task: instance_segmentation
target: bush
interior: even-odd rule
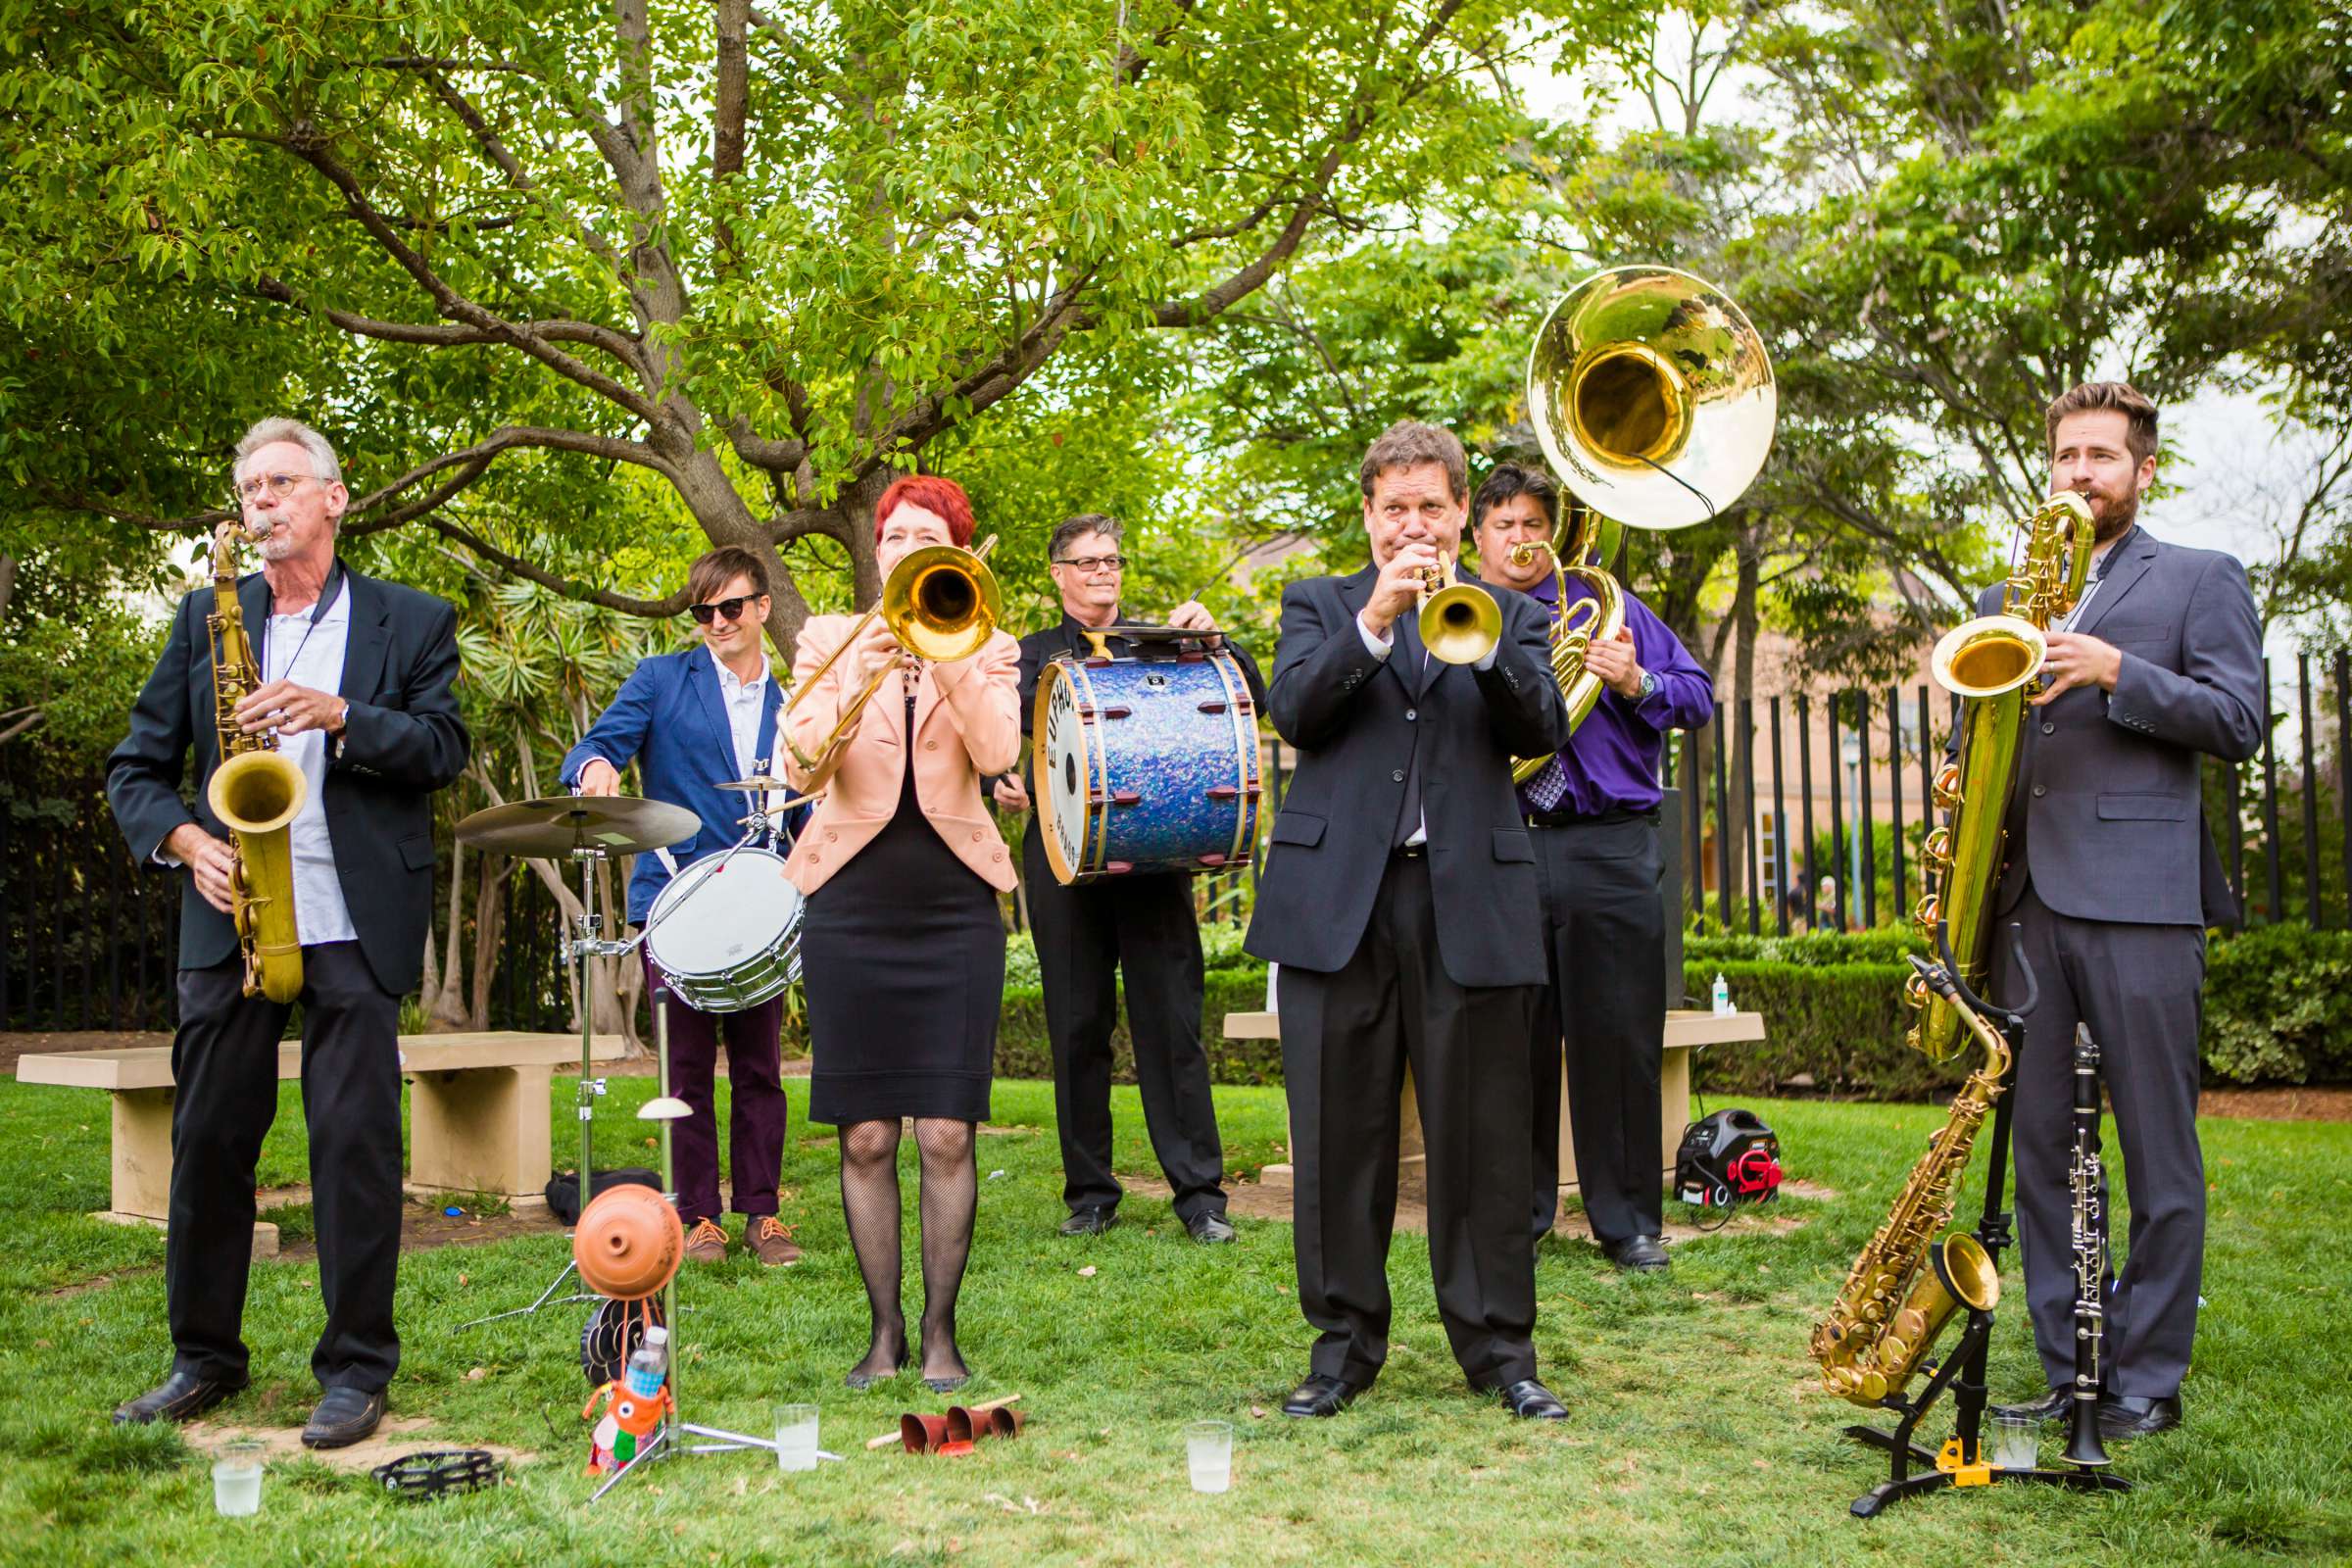
[[[1686,984],[1692,999],[1708,998],[1716,973],[1723,973],[1735,1006],[1764,1014],[1767,1039],[1700,1054],[1693,1080],[1710,1093],[1766,1094],[1808,1085],[1818,1092],[1882,1101],[1945,1100],[1973,1063],[1973,1051],[1939,1068],[1903,1043],[1913,1015],[1901,1000],[1911,970],[1902,958],[1925,948],[1913,931],[1885,929],[1867,932],[1685,939]],[[2352,1081],[2352,932],[2317,931],[2289,923],[2213,939],[2209,949],[2203,1038],[2204,1075],[2212,1083]],[[1264,1009],[1265,968],[1240,950],[1241,928],[1211,924],[1202,930],[1207,975],[1201,1033],[1216,1083],[1272,1084],[1282,1082],[1279,1042],[1224,1040],[1225,1014]],[[1052,1077],[1041,991],[1034,980],[1017,985],[1008,976],[996,1067],[1003,1076]],[[1123,1016],[1113,1041],[1117,1081],[1133,1082],[1132,1049]],[[1025,938],[1016,946],[1035,970]]]
[[[1817,1091],[1876,1100],[1908,1101],[1942,1098],[1966,1075],[1967,1061],[1940,1068],[1902,1042],[1913,1015],[1901,1001],[1908,965],[1830,962],[1741,961],[1728,960],[1687,963],[1686,982],[1694,997],[1710,996],[1715,972],[1723,973],[1734,1006],[1764,1015],[1767,1039],[1700,1053],[1694,1067],[1694,1082],[1706,1091],[1762,1094],[1808,1082]]]
[[[2299,923],[2258,927],[2210,945],[2208,953],[2202,1047],[2207,1081],[2227,1083],[2342,1081],[2352,1075],[2352,932],[2313,930]]]
[[[1265,1005],[1265,968],[1251,959],[1249,967],[1210,968],[1205,977],[1201,1034],[1213,1083],[1278,1085],[1284,1080],[1278,1040],[1226,1040],[1222,1031],[1227,1013],[1262,1011]],[[1052,1079],[1054,1071],[1041,989],[1034,985],[1017,987],[1006,984],[995,1056],[995,1072],[1002,1077]],[[1120,1017],[1112,1036],[1114,1082],[1135,1082],[1133,1052],[1122,986]]]

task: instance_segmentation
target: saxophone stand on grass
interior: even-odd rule
[[[2011,1244],[2011,1215],[2003,1205],[2009,1158],[2015,1062],[2025,1044],[2025,1019],[2037,1001],[2037,987],[2016,923],[2008,927],[2013,962],[2025,985],[2025,998],[2013,1008],[1997,1008],[1960,981],[1944,925],[1936,928],[1940,963],[1913,956],[1910,960],[1928,989],[1959,1010],[1966,1029],[1989,1036],[1995,1019],[2006,1056],[1999,1098],[1994,1102],[1984,1208],[1975,1235],[1985,1259],[1982,1304],[1962,1297],[1968,1319],[1960,1338],[1914,1399],[1890,1393],[1882,1403],[1901,1416],[1892,1431],[1859,1424],[1845,1428],[1846,1436],[1890,1454],[1890,1477],[1850,1504],[1853,1516],[1872,1518],[1897,1499],[1949,1488],[2004,1483],[2037,1483],[2089,1491],[2130,1491],[2131,1483],[2103,1468],[2109,1462],[2099,1445],[2095,1397],[2072,1405],[2067,1469],[2000,1468],[1986,1458],[1983,1438],[1989,1340],[1994,1326],[1999,1256]],[[1938,1453],[1912,1443],[1914,1431],[1948,1388],[1954,1393],[1955,1430]],[[2086,1350],[2095,1369],[2101,1324],[2096,1314],[2086,1317],[2078,1302],[2079,1370]]]

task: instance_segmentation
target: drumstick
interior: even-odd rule
[[[1017,1393],[966,1407],[974,1414],[980,1414],[1014,1403],[1021,1399],[1022,1396]],[[902,1442],[900,1430],[894,1426],[892,1430],[867,1441],[864,1446],[869,1451]]]

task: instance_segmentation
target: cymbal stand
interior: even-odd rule
[[[590,957],[624,956],[642,939],[615,941],[600,938],[602,919],[596,907],[596,865],[610,858],[604,846],[587,841],[578,828],[568,857],[581,866],[581,913],[575,918],[576,933],[565,941],[564,956],[576,979],[576,999],[581,1037],[581,1065],[575,1096],[580,1141],[578,1203],[583,1212],[592,1197],[595,1102],[607,1092],[607,1079],[594,1075],[593,1039],[593,1003],[589,963]],[[530,1305],[494,1314],[460,1325],[461,1330],[516,1316],[531,1315],[545,1306],[599,1299],[590,1294],[556,1295],[577,1267],[567,1255],[564,1267]]]

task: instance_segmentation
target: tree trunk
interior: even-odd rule
[[[471,992],[466,1027],[475,1031],[488,1029],[491,990],[502,943],[505,914],[506,858],[493,853],[482,854],[478,866],[474,917],[475,924],[474,956]]]
[[[1741,532],[1737,548],[1737,584],[1733,614],[1737,629],[1734,683],[1725,706],[1726,723],[1731,728],[1728,787],[1738,800],[1740,816],[1740,837],[1735,841],[1734,877],[1751,902],[1759,896],[1759,890],[1747,877],[1746,835],[1753,830],[1755,808],[1752,755],[1753,739],[1752,723],[1741,723],[1740,703],[1753,699],[1756,645],[1760,619],[1758,604],[1764,529],[1760,524]]]

